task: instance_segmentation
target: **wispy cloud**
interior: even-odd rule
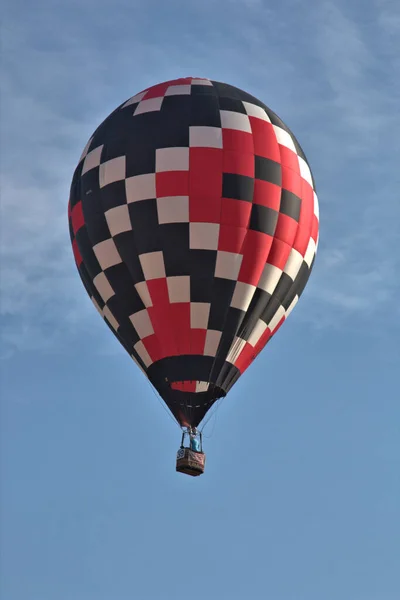
[[[396,274],[400,269],[400,259],[396,250],[400,241],[400,207],[397,190],[400,179],[397,165],[399,148],[400,114],[397,107],[400,90],[398,80],[393,77],[395,56],[390,53],[386,45],[388,15],[382,18],[382,6],[377,6],[377,14],[364,13],[364,19],[361,23],[350,16],[348,6],[327,2],[320,4],[314,17],[318,32],[314,40],[316,52],[321,63],[320,82],[324,103],[317,100],[316,116],[322,121],[313,130],[310,137],[311,154],[315,155],[314,163],[321,202],[321,243],[314,276],[308,291],[309,302],[302,315],[320,325],[341,325],[343,320],[358,319],[364,321],[378,315],[381,319],[392,313],[399,286]],[[329,96],[324,96],[327,85],[330,90]]]

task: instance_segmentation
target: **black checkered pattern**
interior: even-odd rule
[[[304,289],[313,265],[318,239],[318,206],[314,181],[304,153],[290,130],[269,108],[248,93],[228,85],[206,79],[186,78],[157,85],[126,100],[99,126],[84,149],[72,181],[69,208],[70,234],[79,273],[87,292],[108,326],[160,393],[180,424],[196,426],[217,398],[224,396],[290,313]]]

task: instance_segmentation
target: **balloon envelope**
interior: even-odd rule
[[[258,99],[232,85],[191,77],[161,83],[130,98],[106,118],[88,141],[73,176],[69,205],[69,224],[73,250],[80,277],[94,305],[122,345],[153,384],[181,426],[197,426],[214,402],[226,394],[286,319],[304,290],[312,268],[318,239],[318,203],[311,169],[295,136],[276,114]]]

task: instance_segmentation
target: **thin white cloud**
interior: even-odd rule
[[[399,82],[388,76],[391,65],[383,62],[381,57],[385,33],[380,25],[376,27],[374,38],[365,23],[353,21],[338,3],[326,2],[320,4],[315,16],[318,32],[315,40],[315,49],[323,67],[320,72],[322,86],[327,83],[332,93],[325,101],[318,103],[317,114],[322,124],[313,130],[310,140],[315,157],[314,165],[321,205],[321,242],[314,273],[306,293],[308,299],[300,313],[304,319],[313,320],[317,326],[339,326],[344,320],[355,319],[365,320],[392,314],[399,288],[397,274],[400,270],[400,259],[396,250],[399,246],[400,205],[397,192],[400,181],[397,164],[400,115],[394,103],[400,92]]]

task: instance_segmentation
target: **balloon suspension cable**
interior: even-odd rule
[[[180,428],[183,429],[179,423],[167,408],[162,399],[150,382],[148,378],[147,377],[147,382],[150,387],[150,388],[157,399],[163,408],[175,425],[176,425]]]
[[[216,424],[218,411],[222,403],[226,396],[224,396],[216,401],[210,411],[206,419],[205,420],[203,425],[200,431],[203,436],[203,432],[208,424],[212,418],[214,418],[213,422],[213,426],[211,431],[209,435],[204,435],[205,438],[210,439],[212,436],[214,432]]]

